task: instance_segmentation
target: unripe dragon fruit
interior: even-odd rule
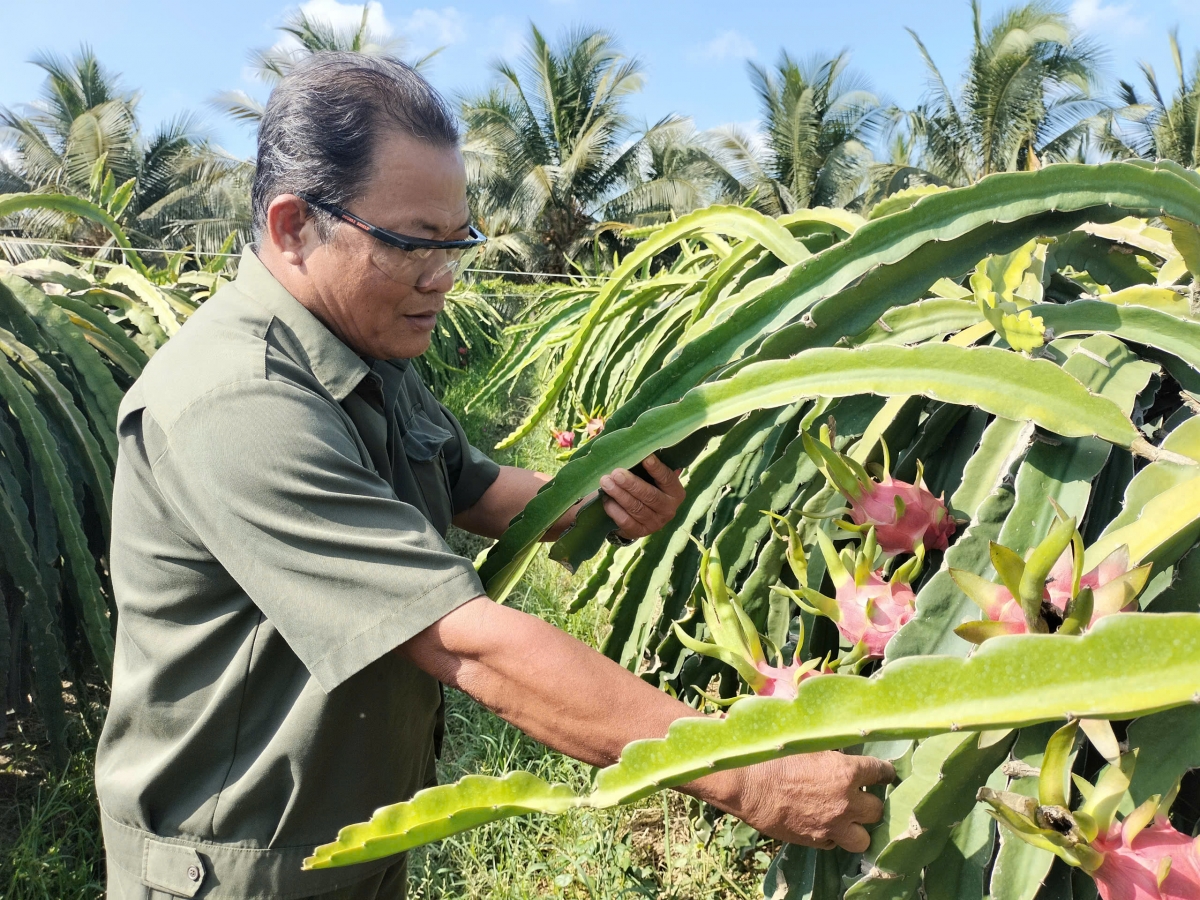
[[[552,430],[551,434],[553,439],[560,448],[569,449],[574,446],[575,435],[573,431],[561,430]]]
[[[706,596],[702,604],[702,614],[712,642],[702,642],[690,636],[676,623],[673,627],[679,640],[693,652],[721,660],[736,669],[753,691],[759,696],[795,699],[799,684],[804,680],[827,671],[820,660],[800,661],[798,655],[803,636],[797,641],[797,652],[790,664],[785,666],[781,656],[773,666],[767,659],[756,628],[745,612],[736,594],[731,591],[725,581],[723,568],[718,550],[702,548],[700,579]],[[708,698],[720,706],[733,702]]]
[[[875,481],[858,462],[836,451],[825,441],[816,441],[806,434],[804,438],[806,451],[831,484],[850,502],[849,512],[850,522],[841,523],[844,527],[862,532],[874,527],[879,547],[889,556],[923,550],[945,550],[956,529],[956,522],[947,509],[943,498],[935,497],[924,484],[922,467],[918,463],[916,484],[901,481],[890,476],[890,461],[884,446],[883,480]]]

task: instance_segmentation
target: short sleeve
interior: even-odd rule
[[[157,437],[163,445],[150,454],[155,479],[165,498],[275,627],[322,688],[327,692],[484,590],[470,562],[455,554],[416,507],[398,500],[391,488],[363,458],[349,425],[326,399],[286,382],[262,380],[225,386],[194,402]]]
[[[475,505],[500,474],[500,466],[470,443],[462,427],[455,416],[444,405],[437,403],[455,436],[455,440],[447,443],[447,468],[451,483],[453,511],[455,516]]]

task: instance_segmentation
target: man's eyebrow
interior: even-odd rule
[[[422,220],[414,220],[414,228],[434,234],[440,233],[443,229],[439,225]],[[468,218],[464,223],[452,231],[464,231],[468,229],[471,221]]]

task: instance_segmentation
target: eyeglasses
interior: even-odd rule
[[[304,193],[297,193],[299,197],[307,203],[365,232],[377,240],[370,253],[370,261],[383,273],[401,284],[423,288],[433,286],[458,272],[465,251],[482,245],[488,238],[473,226],[469,226],[468,238],[463,240],[435,240],[404,235],[374,225],[335,204],[326,202]]]

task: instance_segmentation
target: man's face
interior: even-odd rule
[[[408,265],[405,252],[391,248],[354,226],[338,222],[330,242],[310,260],[309,273],[318,283],[326,324],[358,354],[377,359],[412,358],[425,352],[454,276],[446,274],[432,281],[427,278],[395,278],[395,264]],[[469,221],[464,163],[458,149],[436,148],[400,133],[382,134],[374,153],[373,168],[362,196],[347,205],[349,211],[375,226],[409,236],[443,240],[466,239]],[[416,280],[417,287],[403,282]],[[416,271],[423,265],[415,260]]]

